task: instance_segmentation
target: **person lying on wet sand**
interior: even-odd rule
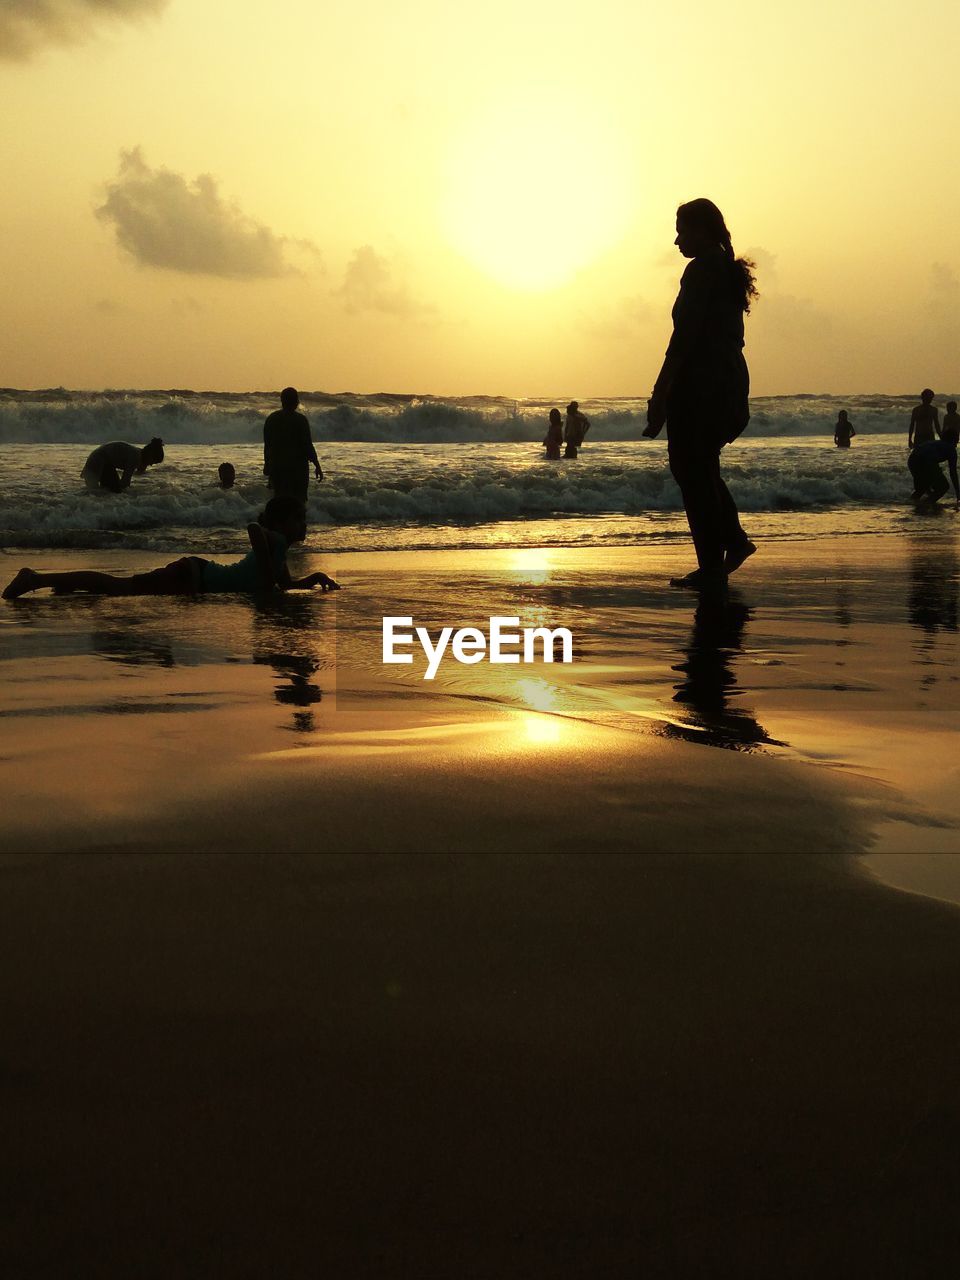
[[[50,586],[57,595],[83,592],[115,596],[160,595],[195,595],[215,593],[254,593],[273,590],[308,589],[319,586],[325,591],[339,589],[339,584],[320,571],[296,580],[292,579],[286,564],[286,554],[291,544],[303,542],[307,531],[304,505],[295,497],[279,496],[271,499],[257,521],[247,527],[251,548],[244,558],[229,565],[194,556],[183,557],[160,568],[126,577],[95,571],[40,572],[23,567],[2,593],[4,599],[12,599]]]

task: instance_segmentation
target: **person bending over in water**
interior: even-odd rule
[[[224,490],[234,488],[236,476],[235,468],[231,462],[223,462],[218,466],[219,487]]]
[[[123,442],[117,441],[101,445],[90,454],[82,470],[81,475],[88,489],[92,491],[104,490],[117,493],[128,487],[134,474],[143,474],[148,466],[164,462],[163,442],[161,438],[154,438],[142,448]]]
[[[561,456],[560,448],[563,441],[563,426],[560,412],[556,407],[550,410],[548,431],[543,441],[546,451],[546,459],[551,460],[558,460]]]
[[[95,571],[38,572],[28,568],[22,568],[2,593],[4,599],[12,599],[49,586],[57,594],[70,594],[77,591],[114,596],[165,595],[187,595],[213,593],[251,593],[271,590],[308,589],[318,585],[325,591],[339,589],[338,584],[319,571],[297,580],[292,579],[286,565],[286,554],[290,544],[302,542],[307,534],[304,504],[293,497],[274,497],[268,502],[264,511],[247,529],[251,549],[244,558],[231,564],[223,564],[192,556],[184,557],[157,569],[126,578]]]
[[[680,489],[698,561],[698,570],[670,582],[674,585],[699,589],[722,588],[726,580],[757,549],[741,526],[737,507],[720,473],[720,450],[742,433],[749,419],[749,374],[743,353],[744,317],[757,293],[752,262],[736,257],[722,213],[710,200],[700,198],[678,207],[675,243],[683,256],[691,260],[684,271],[673,311],[673,332],[648,406],[648,424],[642,435],[654,439],[667,424],[669,467]]]
[[[941,462],[947,462],[950,477],[958,506],[960,506],[960,484],[957,467],[957,444],[955,440],[942,438],[938,440],[928,440],[914,448],[908,458],[908,466],[914,481],[914,491],[911,496],[918,501],[927,499],[936,504],[950,487],[940,467]]]
[[[933,404],[934,392],[928,388],[921,391],[921,404],[914,407],[911,416],[908,437],[908,448],[934,441],[940,434],[940,426],[937,410]]]
[[[949,401],[946,406],[946,410],[941,429],[941,439],[945,441],[952,441],[956,446],[960,441],[960,415],[957,411],[957,401]]]
[[[590,425],[589,421],[579,410],[579,403],[573,400],[566,408],[566,421],[564,431],[564,438],[566,445],[564,456],[568,458],[576,458]]]
[[[850,444],[851,438],[857,434],[849,420],[847,411],[840,410],[835,428],[834,437],[834,442],[837,448],[849,448]]]

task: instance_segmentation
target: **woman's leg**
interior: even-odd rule
[[[3,598],[11,599],[45,587],[51,587],[56,593],[67,594],[78,591],[115,596],[170,595],[190,595],[202,592],[202,560],[196,557],[184,557],[157,569],[123,578],[114,575],[92,571],[77,571],[44,573],[25,568],[21,570],[3,592]]]
[[[39,572],[24,567],[3,591],[3,598],[12,599],[33,591],[49,587],[59,593],[70,593],[76,591],[113,595],[129,594],[129,579],[122,579],[109,574],[91,571]]]
[[[122,484],[121,479],[116,467],[110,466],[105,466],[100,475],[100,487],[114,493],[118,493],[122,492]]]
[[[701,573],[713,576],[722,573],[724,552],[723,531],[724,520],[720,487],[723,483],[719,476],[719,453],[694,441],[684,432],[674,429],[673,434],[668,436],[668,452],[671,471],[680,489]]]
[[[936,470],[936,475],[933,479],[929,492],[932,501],[936,502],[948,492],[950,486],[948,480],[939,467]]]
[[[737,506],[725,482],[719,472],[719,458],[718,460],[716,480],[722,527],[722,537],[725,548],[729,549],[738,547],[748,540],[747,535],[742,527]]]

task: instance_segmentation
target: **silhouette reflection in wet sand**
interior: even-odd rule
[[[852,625],[853,619],[852,607],[853,595],[849,583],[842,581],[836,585],[835,619],[837,626],[843,629],[847,629]],[[845,638],[838,638],[834,643],[838,646],[847,646],[851,642]]]
[[[909,623],[920,632],[916,645],[918,665],[930,668],[921,678],[920,687],[927,688],[937,683],[938,675],[934,668],[953,663],[954,653],[938,656],[938,637],[943,633],[957,633],[960,626],[958,615],[958,584],[960,580],[960,556],[954,546],[915,538],[910,544],[910,582],[907,608]]]
[[[761,744],[779,745],[748,711],[730,704],[731,697],[739,692],[732,661],[742,651],[744,630],[751,616],[750,608],[732,593],[727,599],[703,597],[695,610],[693,629],[685,653],[685,660],[671,668],[683,677],[678,685],[672,701],[684,705],[692,714],[690,726],[671,724],[665,726],[664,734],[702,744],[747,752]]]
[[[317,728],[313,707],[322,701],[323,691],[312,678],[325,665],[315,639],[318,622],[311,600],[285,595],[257,599],[254,619],[256,635],[253,657],[254,664],[270,666],[278,677],[274,690],[274,698],[280,705],[293,707],[292,724],[284,727],[300,733],[314,732]]]
[[[954,546],[916,540],[910,546],[910,566],[909,619],[912,625],[931,635],[944,631],[956,632],[958,628],[958,581],[960,577],[960,556]]]
[[[156,665],[165,668],[174,668],[176,661],[172,645],[168,639],[146,632],[142,633],[133,627],[97,630],[91,633],[91,645],[93,652],[107,661],[124,666]]]

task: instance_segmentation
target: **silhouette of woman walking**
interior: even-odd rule
[[[757,294],[752,263],[735,256],[722,213],[710,200],[700,198],[678,207],[676,244],[683,256],[691,259],[682,276],[680,290],[672,312],[673,333],[649,403],[646,436],[654,439],[667,424],[669,465],[681,492],[698,561],[698,569],[671,583],[696,589],[719,587],[756,549],[741,526],[737,508],[720,473],[720,450],[742,433],[749,419],[749,374],[743,353],[744,317]]]

